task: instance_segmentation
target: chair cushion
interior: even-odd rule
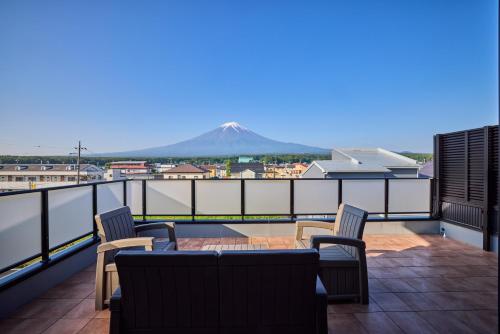
[[[320,267],[331,266],[359,266],[359,260],[344,250],[341,246],[337,245],[329,245],[325,247],[321,247],[319,252],[320,256]]]

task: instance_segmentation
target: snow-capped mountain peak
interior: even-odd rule
[[[282,142],[270,139],[262,136],[242,126],[236,122],[228,122],[221,125],[215,129],[190,139],[174,144],[133,151],[102,154],[104,156],[141,157],[190,157],[213,156],[227,156],[261,154],[292,154],[315,153],[327,154],[330,150],[298,144]]]
[[[227,122],[221,125],[220,128],[223,128],[221,129],[225,130],[229,128],[230,128],[238,132],[241,130],[246,130],[246,128],[242,126],[238,123],[233,121],[234,122]]]

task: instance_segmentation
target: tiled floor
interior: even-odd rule
[[[366,306],[355,304],[330,304],[328,318],[330,333],[498,333],[497,306],[498,260],[496,256],[458,242],[436,236],[366,236],[370,282],[370,304]],[[62,284],[48,291],[36,300],[18,310],[11,318],[0,321],[0,333],[107,333],[109,329],[109,311],[94,312],[94,268],[90,267],[74,276]],[[291,248],[294,240],[290,237],[268,238],[180,239],[179,244],[182,249],[201,249],[203,245],[252,243],[267,244],[271,249]]]

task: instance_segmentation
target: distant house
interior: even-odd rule
[[[31,189],[67,185],[74,184],[77,182],[78,168],[76,164],[51,164],[0,164],[0,193],[4,190],[14,190]],[[104,179],[104,171],[100,168],[91,164],[80,164],[80,183],[87,183],[101,181]]]
[[[76,182],[78,171],[77,165],[73,164],[0,164],[0,182]],[[103,180],[104,171],[100,168],[91,164],[80,164],[80,181],[99,181]]]
[[[293,168],[291,171],[292,176],[295,177],[299,177],[308,169],[308,165],[304,163],[295,163],[293,164]]]
[[[418,177],[418,172],[421,166],[414,160],[393,152],[380,148],[357,148],[353,149],[336,149],[332,150],[332,160],[319,160],[313,161],[306,171],[302,175],[303,178],[386,178],[395,177],[399,178],[410,177]]]
[[[160,173],[162,173],[168,170],[177,166],[176,164],[159,164],[159,166],[156,166],[156,171]]]
[[[115,169],[120,170],[120,172],[123,176],[146,175],[151,174],[153,167],[146,161],[117,161],[111,163],[109,168],[114,170]]]
[[[210,171],[206,169],[189,164],[182,164],[163,172],[164,179],[206,179],[210,178]]]
[[[231,163],[231,178],[262,178],[265,172],[263,163],[255,162],[251,163]]]

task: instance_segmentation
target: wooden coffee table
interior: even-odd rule
[[[268,249],[268,245],[267,243],[265,244],[214,244],[204,245],[201,250],[212,250],[219,251],[219,252],[223,250],[257,250]]]

